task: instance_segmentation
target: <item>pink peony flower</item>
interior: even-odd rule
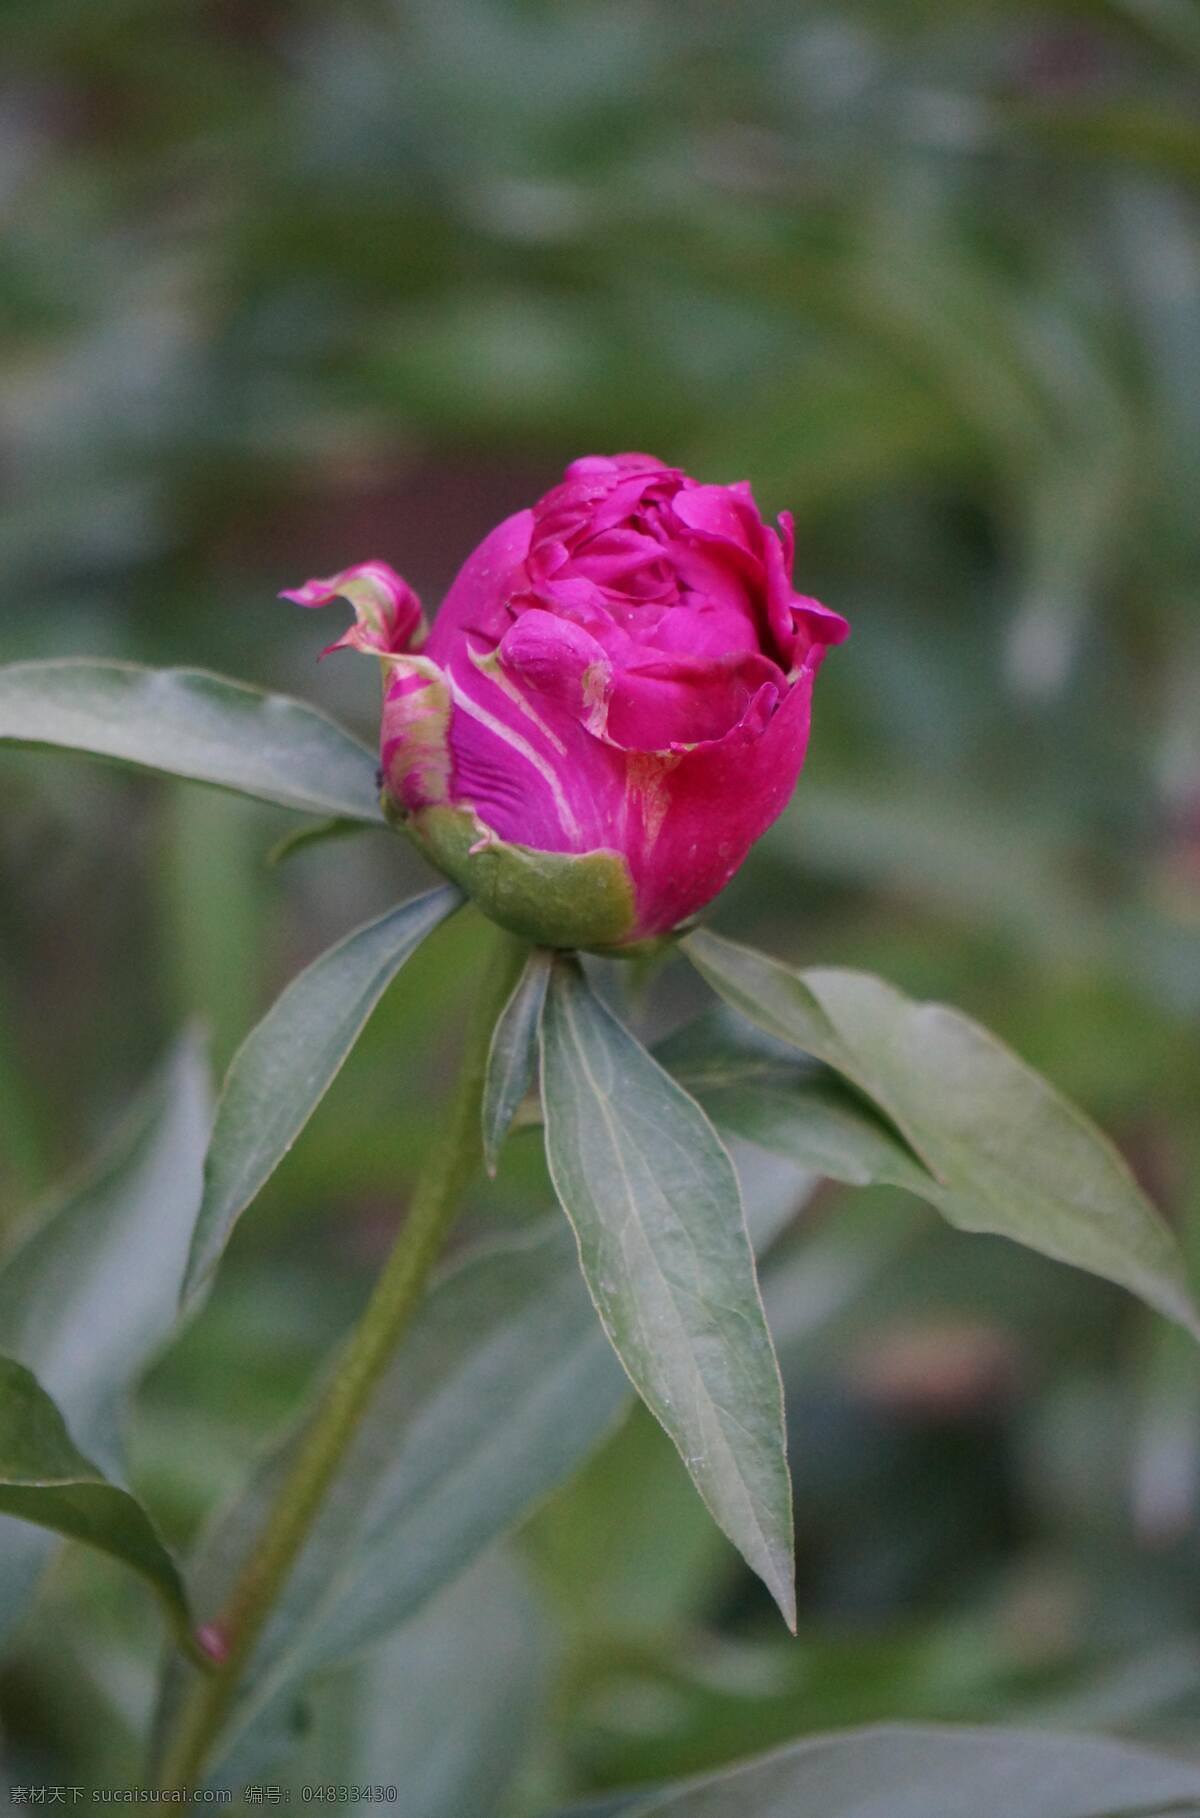
[[[539,503],[500,524],[462,566],[427,636],[413,590],[382,562],[366,563],[283,596],[310,607],[344,596],[356,607],[357,623],[339,642],[380,656],[383,665],[382,770],[385,808],[495,919],[538,941],[557,946],[622,947],[667,933],[703,907],[734,875],[753,843],[781,813],[800,773],[808,739],[813,681],[826,649],[849,632],[845,619],[792,588],[793,529],[786,513],[777,530],[763,523],[747,484],[705,485],[642,454],[581,458]]]

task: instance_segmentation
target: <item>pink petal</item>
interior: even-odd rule
[[[470,555],[457,574],[435,618],[428,642],[428,654],[444,664],[448,663],[463,634],[471,632],[495,644],[508,624],[507,600],[511,593],[526,584],[523,567],[529,548],[534,513],[526,509],[501,522]]]
[[[285,590],[280,597],[307,608],[323,607],[339,596],[346,599],[355,609],[356,623],[322,653],[347,647],[380,654],[406,652],[424,626],[420,599],[404,579],[383,561],[371,561],[348,568],[328,579],[314,579],[295,590]]]

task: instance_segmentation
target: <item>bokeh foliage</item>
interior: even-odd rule
[[[318,700],[369,734],[373,678],[349,657],[314,668],[328,628],[274,599],[277,588],[379,554],[435,601],[472,543],[583,450],[646,447],[712,479],[752,478],[763,506],[797,511],[799,584],[848,613],[856,634],[822,674],[811,763],[794,805],[719,907],[717,926],[802,963],[864,964],[983,1018],[1110,1127],[1200,1259],[1200,627],[1195,487],[1200,461],[1200,22],[1188,0],[791,6],[782,1],[310,0],[8,0],[0,135],[4,660],[81,652],[211,667]],[[1194,1742],[1200,1709],[1197,1372],[1183,1346],[1116,1293],[993,1241],[948,1233],[896,1194],[826,1190],[785,1235],[768,1304],[787,1375],[802,1579],[800,1643],[782,1640],[652,1424],[636,1415],[519,1536],[492,1609],[498,1654],[555,1663],[555,1691],[526,1697],[510,1810],[713,1764],[813,1729],[899,1716],[1056,1722]],[[331,940],[426,880],[386,833],[262,862],[291,819],[281,812],[42,755],[3,758],[0,848],[0,1201],[5,1226],[102,1142],[187,1015],[205,1015],[221,1062],[286,979]],[[240,1230],[217,1296],[147,1381],[128,1433],[136,1481],[180,1544],[246,1469],[360,1303],[404,1199],[472,987],[468,928],[452,923],[411,963],[305,1137]],[[153,1609],[114,1568],[65,1551],[0,1676],[0,1715],[15,1780],[132,1781],[156,1651]],[[409,1666],[399,1637],[356,1693],[333,1687],[310,1748],[323,1771],[387,1740]],[[535,1216],[549,1200],[534,1143],[522,1138],[472,1206],[468,1235]],[[645,981],[641,1013],[655,1034],[699,1004],[681,971]],[[454,1818],[495,1794],[446,1782]]]

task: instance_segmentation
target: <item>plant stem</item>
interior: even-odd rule
[[[395,1246],[309,1425],[307,1435],[254,1550],[243,1567],[220,1617],[204,1631],[219,1658],[213,1670],[192,1688],[163,1754],[158,1784],[163,1790],[189,1787],[198,1780],[243,1671],[377,1384],[407,1327],[481,1153],[481,1106],[491,1031],[529,949],[488,922],[487,972],[469,1021],[457,1082],[444,1126],[426,1158]]]

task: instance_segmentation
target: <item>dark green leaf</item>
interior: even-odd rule
[[[0,1512],[81,1541],[124,1562],[143,1577],[158,1594],[182,1639],[190,1633],[188,1607],[179,1574],[138,1501],[108,1481],[74,1446],[58,1408],[30,1371],[10,1358],[0,1356]]]
[[[387,985],[421,942],[462,900],[456,889],[443,886],[365,925],[312,963],[288,987],[238,1050],[225,1080],[206,1161],[204,1197],[195,1229],[184,1288],[185,1297],[194,1297],[212,1274],[236,1221],[293,1144],[333,1080]]]
[[[918,1004],[871,975],[832,969],[797,970],[703,930],[686,937],[685,950],[715,991],[769,1034],[824,1060],[871,1098],[902,1133],[941,1189],[928,1195],[949,1220],[965,1229],[995,1233],[1123,1285],[1199,1337],[1200,1323],[1175,1239],[1110,1142],[1077,1109],[988,1032],[957,1011],[936,1004]]]
[[[639,1393],[672,1438],[714,1518],[770,1588],[789,1624],[794,1625],[792,1514],[784,1440],[781,1382],[764,1316],[736,1176],[727,1153],[701,1110],[597,1000],[573,963],[556,964],[542,1019],[542,1089],[547,1155],[554,1188],[575,1230],[583,1272],[606,1332]]]
[[[520,1103],[531,1086],[537,1059],[538,1029],[553,957],[543,950],[533,951],[495,1028],[489,1053],[482,1112],[484,1157],[489,1174],[495,1176],[502,1147]]]
[[[198,670],[156,670],[110,661],[68,659],[16,664],[0,669],[0,741],[65,748],[226,788],[305,812],[375,823],[380,821],[375,757],[330,718],[301,702]]]
[[[812,1739],[627,1808],[638,1818],[840,1818],[1110,1818],[1195,1818],[1200,1809],[1200,1767],[1097,1737],[1061,1736],[1037,1730],[890,1726]]]

